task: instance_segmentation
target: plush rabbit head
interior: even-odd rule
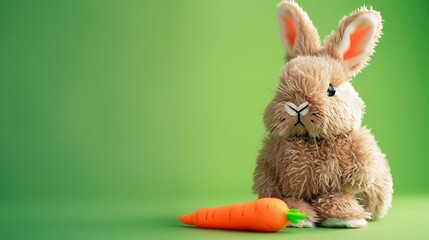
[[[379,12],[362,7],[340,21],[338,31],[332,33],[326,40],[322,48],[318,33],[308,16],[295,2],[283,1],[278,6],[278,10],[281,38],[287,52],[286,62],[280,76],[280,82],[274,98],[269,104],[265,112],[264,120],[266,127],[272,134],[284,137],[301,136],[308,136],[314,138],[330,138],[360,127],[365,107],[364,103],[350,83],[351,78],[366,66],[381,35],[382,21]]]

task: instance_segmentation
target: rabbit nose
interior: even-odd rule
[[[295,116],[299,114],[299,115],[304,116],[309,112],[309,104],[307,101],[297,106],[291,102],[285,102],[284,106],[289,115]]]

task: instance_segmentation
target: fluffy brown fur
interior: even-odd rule
[[[284,1],[279,4],[279,17],[281,21],[284,13],[292,17],[296,33],[295,41],[285,45],[289,52],[286,63],[280,77],[280,82],[274,97],[267,107],[264,116],[264,120],[268,133],[257,161],[257,166],[254,173],[254,192],[261,197],[273,197],[282,198],[291,208],[298,208],[308,214],[310,223],[323,223],[326,219],[327,226],[337,227],[342,225],[331,225],[332,219],[342,221],[352,220],[365,221],[364,219],[377,219],[385,216],[391,205],[393,186],[388,162],[378,146],[376,141],[368,129],[361,126],[365,105],[351,84],[350,79],[366,66],[381,34],[382,22],[380,14],[373,10],[361,8],[341,20],[338,31],[331,34],[327,39],[322,49],[317,32],[307,15],[295,2]],[[308,101],[308,114],[299,116],[302,124],[297,124],[297,115],[287,114],[285,102],[291,102],[297,106]],[[340,50],[344,38],[351,39],[348,47],[356,50],[350,57]],[[352,32],[364,29],[363,37],[352,40]],[[336,90],[335,96],[328,96],[327,90],[330,83]],[[363,227],[350,222],[347,227]],[[283,38],[284,43],[290,39]],[[291,29],[280,29],[287,32]],[[289,27],[281,24],[281,28]]]

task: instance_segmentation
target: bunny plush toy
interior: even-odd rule
[[[265,110],[264,121],[268,134],[258,157],[254,177],[253,191],[261,197],[276,197],[284,200],[290,208],[297,208],[308,215],[308,219],[291,225],[295,227],[312,227],[316,226],[357,228],[366,226],[368,221],[383,218],[391,206],[393,187],[392,179],[387,159],[378,146],[374,137],[367,128],[360,126],[366,105],[350,83],[351,79],[366,66],[381,35],[382,20],[379,12],[362,7],[340,21],[338,31],[329,35],[322,46],[317,31],[306,13],[294,1],[283,1],[278,6],[279,21],[281,37],[287,52],[286,63],[280,75],[280,81],[274,97]]]

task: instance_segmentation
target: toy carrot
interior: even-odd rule
[[[241,230],[265,232],[275,232],[280,230],[287,226],[290,220],[293,223],[297,223],[301,220],[307,218],[306,214],[300,213],[299,210],[293,209],[289,210],[284,201],[276,198],[262,198],[257,200],[228,206],[213,208],[204,208],[190,214],[179,216],[179,218],[183,223],[203,228],[212,228],[234,230]]]

